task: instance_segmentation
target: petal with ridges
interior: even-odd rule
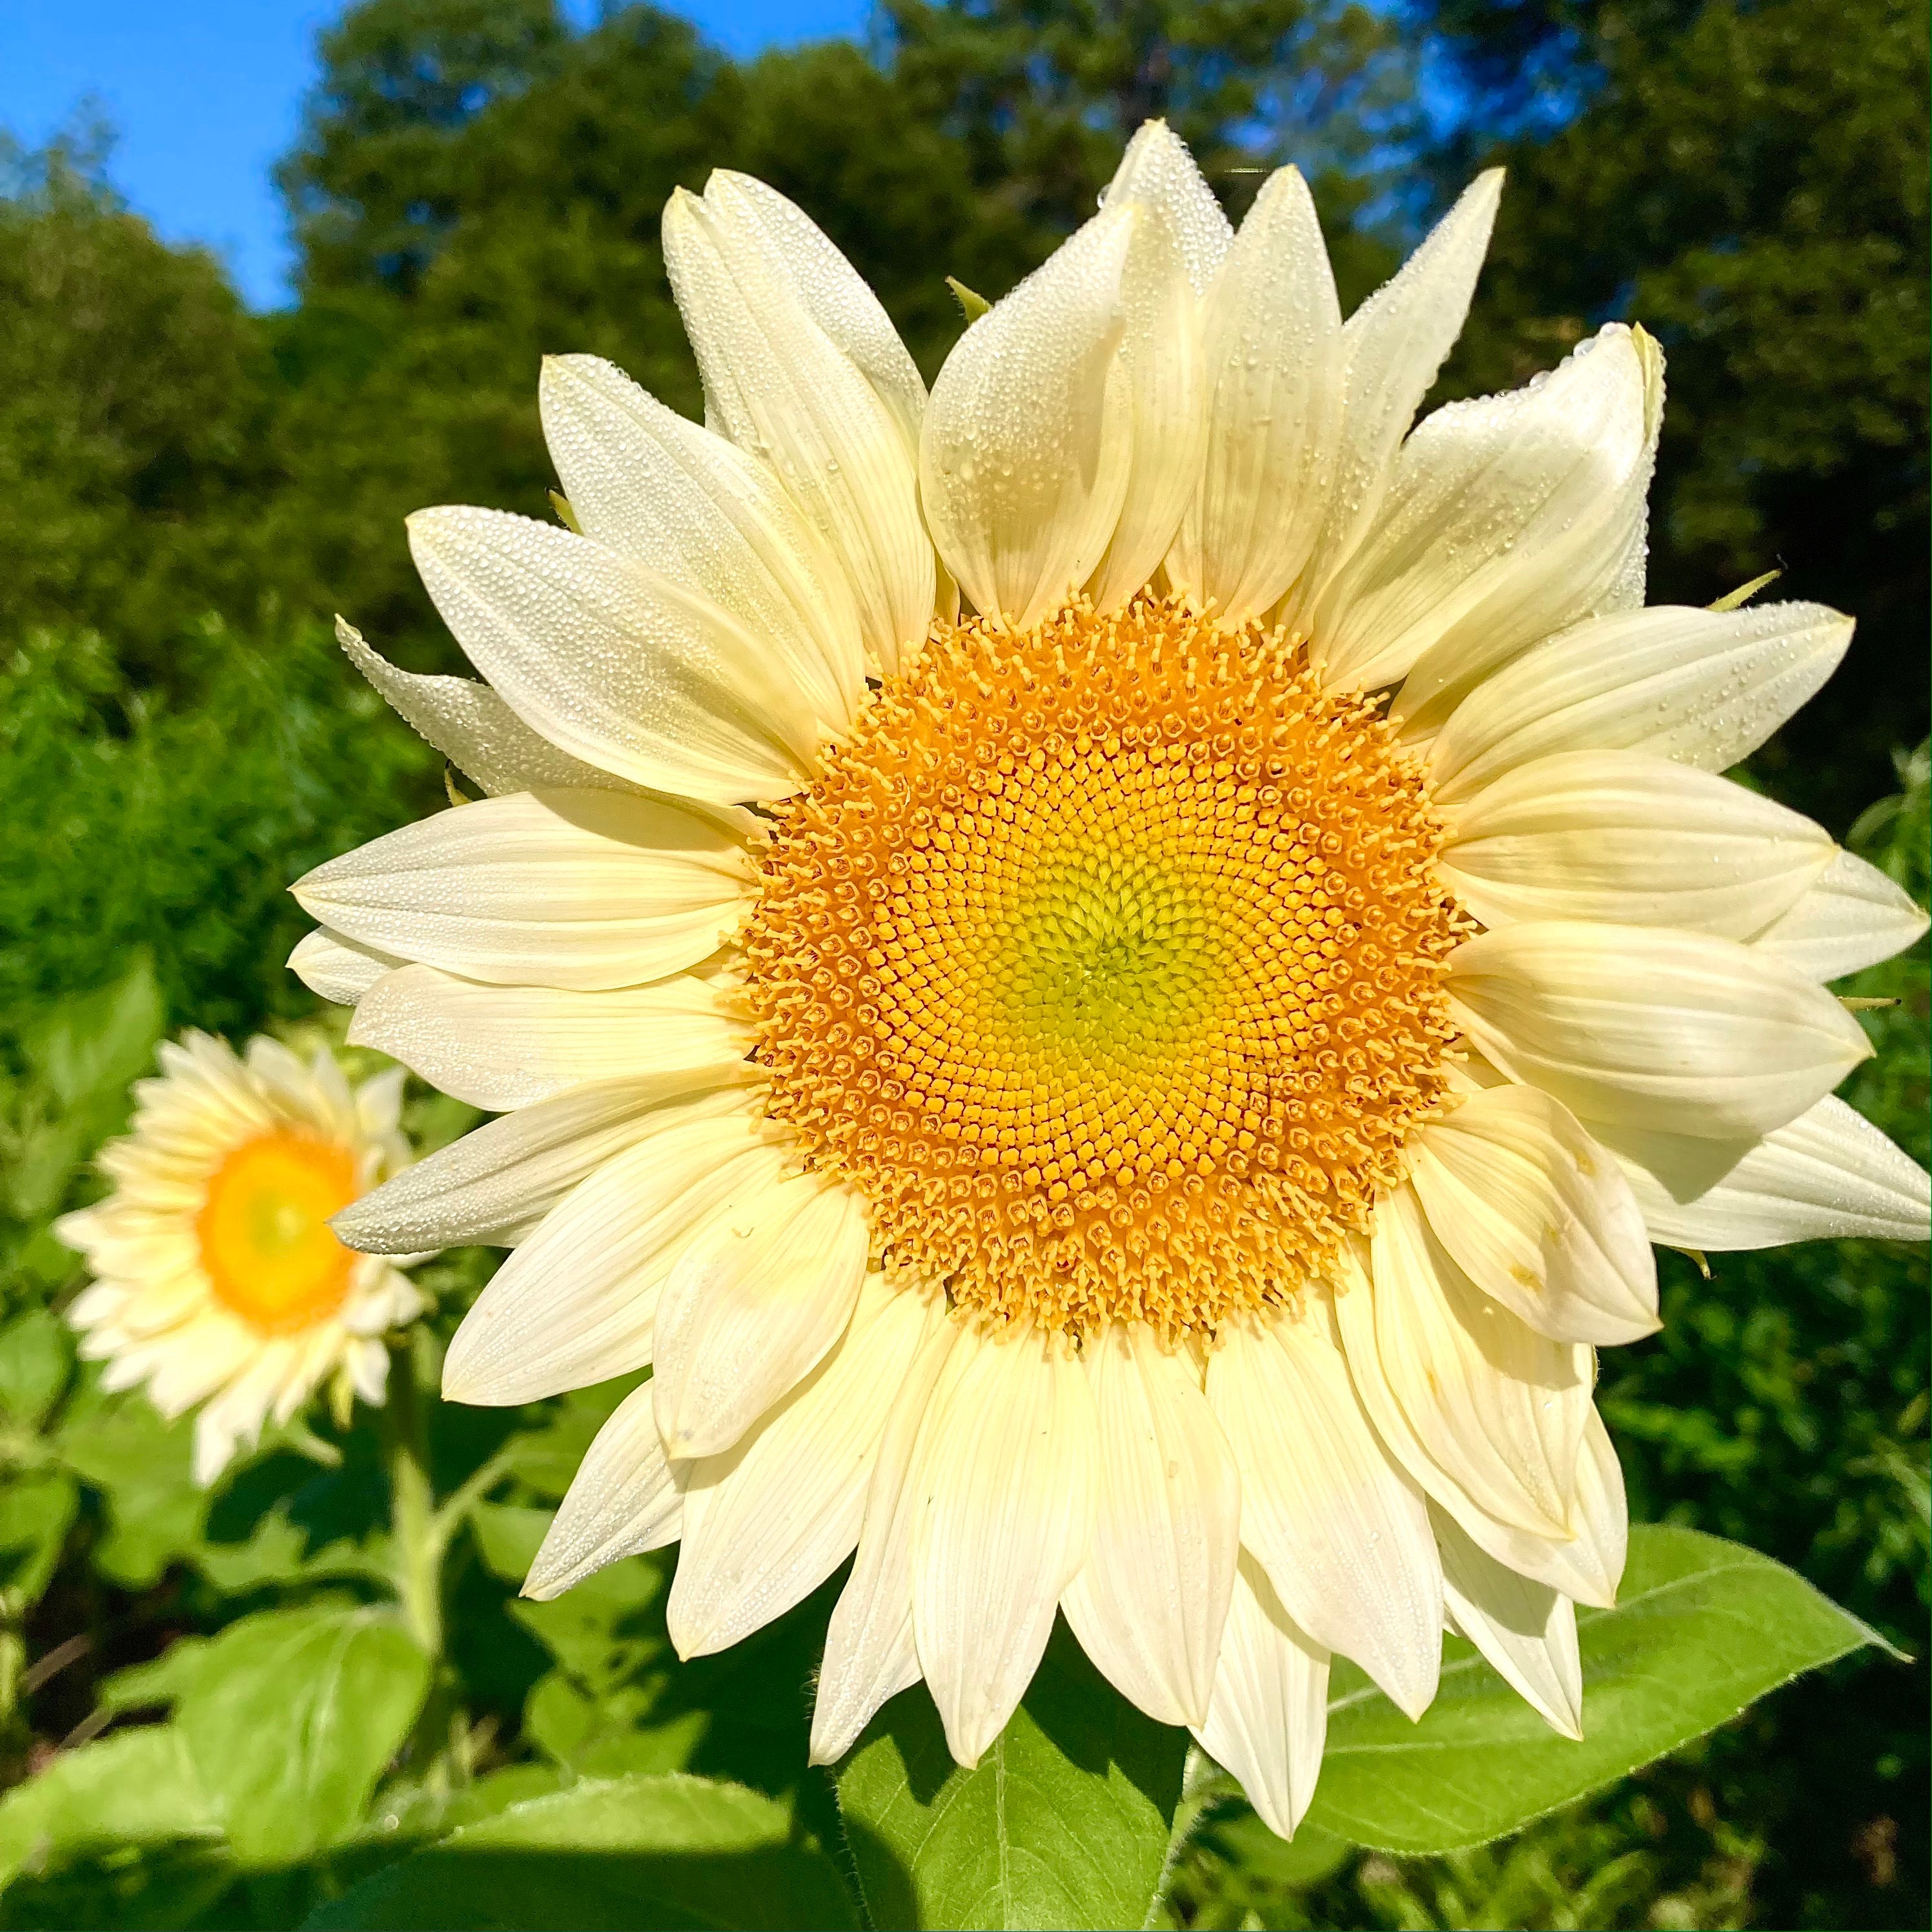
[[[382,1050],[446,1094],[488,1111],[502,1112],[529,1105],[579,1083],[621,1076],[708,1069],[744,1056],[754,1042],[751,1028],[720,1005],[720,987],[711,980],[688,973],[644,987],[596,992],[486,986],[416,964],[389,974],[362,998],[349,1031],[350,1043]]]
[[[520,1594],[536,1600],[547,1602],[612,1562],[676,1541],[682,1532],[682,1472],[666,1459],[652,1420],[648,1383],[626,1396],[596,1436],[534,1559]]]
[[[1279,1836],[1290,1839],[1312,1798],[1324,1746],[1330,1654],[1295,1626],[1259,1564],[1244,1554],[1240,1563],[1207,1720],[1194,1733],[1208,1755],[1234,1775],[1264,1822]]]
[[[686,1482],[683,1543],[666,1613],[669,1634],[681,1658],[709,1654],[737,1642],[800,1600],[835,1570],[858,1541],[868,1482],[896,1394],[944,1306],[871,1276],[848,1328],[823,1362],[728,1452],[692,1463]]]
[[[310,932],[296,944],[285,964],[313,993],[332,1004],[353,1006],[385,975],[406,963],[403,959],[353,943],[325,927]]]
[[[736,929],[755,898],[758,868],[736,818],[666,800],[588,790],[532,792],[478,800],[400,828],[313,869],[290,889],[305,911],[357,944],[488,983],[602,991],[658,980],[707,958]]]
[[[869,1232],[864,1198],[842,1181],[803,1173],[786,1178],[742,1204],[742,1212],[690,1246],[667,1282],[656,1315],[653,1343],[655,1414],[668,1454],[678,1459],[716,1456],[729,1449],[764,1412],[810,1372],[845,1329],[866,1276]]]
[[[1467,910],[1490,928],[1538,918],[1678,927],[1742,940],[1757,934],[1799,900],[1832,862],[1834,849],[1828,835],[1810,820],[1736,784],[1652,754],[1618,750],[1561,752],[1512,768],[1445,812],[1451,833],[1438,864],[1439,876]]]
[[[690,1123],[615,1156],[566,1197],[497,1271],[464,1317],[445,1359],[442,1387],[446,1399],[496,1407],[532,1401],[625,1374],[650,1362],[654,1313],[662,1288],[687,1248],[767,1190],[783,1173],[786,1150],[760,1142],[756,1121],[730,1118]]]
[[[1628,329],[1613,324],[1582,345],[1556,370],[1517,392],[1444,405],[1423,421],[1402,446],[1376,524],[1347,565],[1331,578],[1310,616],[1312,652],[1323,680],[1333,689],[1372,689],[1408,677],[1428,652],[1436,661],[1415,695],[1438,694],[1451,673],[1455,682],[1601,608],[1622,550],[1633,496],[1640,506],[1647,476],[1644,368]]]
[[[1319,1644],[1353,1658],[1412,1718],[1432,1700],[1439,1673],[1442,1622],[1441,1571],[1422,1497],[1383,1452],[1350,1383],[1325,1294],[1310,1287],[1299,1310],[1268,1324],[1228,1324],[1209,1363],[1206,1394],[1235,1454],[1242,1486],[1241,1543],[1262,1565],[1294,1621]]]
[[[580,1181],[639,1142],[691,1120],[752,1109],[749,1065],[738,1060],[696,1072],[648,1074],[572,1086],[550,1098],[486,1123],[343,1209],[330,1222],[339,1239],[365,1253],[405,1254],[470,1242],[514,1246]]]
[[[583,355],[544,358],[538,392],[546,441],[580,529],[592,540],[687,584],[735,614],[782,658],[827,731],[843,731],[864,695],[865,658],[857,608],[840,568],[769,468],[727,440],[668,410],[607,361]]]
[[[1412,1428],[1384,1372],[1376,1340],[1375,1300],[1364,1277],[1352,1268],[1350,1284],[1335,1295],[1335,1305],[1351,1377],[1379,1438],[1409,1476],[1488,1553],[1520,1574],[1546,1582],[1576,1600],[1603,1608],[1612,1605],[1624,1555],[1623,1532],[1606,1516],[1600,1462],[1608,1444],[1593,1415],[1586,1420],[1574,1488],[1575,1538],[1562,1543],[1503,1524],[1481,1509],[1430,1454]]]
[[[1852,620],[1817,604],[1778,604],[1725,613],[1666,605],[1594,619],[1534,646],[1465,697],[1429,746],[1426,757],[1433,790],[1444,801],[1465,798],[1510,769],[1562,751],[1618,748],[1646,752],[1707,771],[1724,771],[1755,749],[1820,688],[1843,657],[1852,633]]]
[[[1532,1088],[1506,1084],[1470,1095],[1454,1112],[1420,1130],[1414,1139],[1411,1184],[1436,1236],[1479,1289],[1536,1329],[1557,1340],[1614,1345],[1636,1340],[1658,1328],[1656,1268],[1644,1218],[1622,1170],[1562,1104]]]
[[[1551,922],[1520,924],[1468,940],[1450,956],[1445,984],[1455,1020],[1478,1050],[1514,1078],[1549,1092],[1583,1118],[1719,1138],[1760,1135],[1796,1117],[1831,1090],[1873,1049],[1859,1024],[1829,994],[1775,961],[1733,940],[1674,929]]]
[[[1332,489],[1342,419],[1342,325],[1332,273],[1311,196],[1298,170],[1288,166],[1270,176],[1241,225],[1207,300],[1204,329],[1208,431],[1202,476],[1166,563],[1174,588],[1232,622],[1262,614],[1282,596],[1310,560]]]
[[[1105,613],[1120,608],[1148,583],[1167,552],[1196,485],[1205,448],[1206,424],[1199,277],[1217,239],[1225,254],[1228,225],[1184,146],[1161,122],[1148,122],[1136,132],[1103,199],[1108,208],[1133,207],[1137,218],[1121,286],[1125,322],[1119,355],[1132,412],[1132,457],[1126,493],[1107,550],[1088,587],[1096,609]]]
[[[1059,1600],[1086,1558],[1094,1515],[1096,1421],[1085,1374],[1064,1342],[1030,1329],[1018,1335],[962,1335],[946,1364],[915,1454],[921,1460],[920,1508],[912,1536],[912,1601],[916,1652],[956,1760],[970,1769],[1003,1730],[1042,1655]]]
[[[815,1696],[810,1747],[811,1762],[829,1765],[849,1751],[880,1704],[920,1678],[911,1612],[912,1536],[920,1504],[914,1451],[938,1378],[962,1330],[953,1322],[938,1318],[891,1397],[890,1410],[868,1484],[854,1568],[830,1618]]]
[[[1574,1604],[1558,1590],[1516,1574],[1477,1546],[1446,1513],[1432,1505],[1431,1515],[1442,1556],[1447,1607],[1455,1627],[1558,1734],[1578,1742],[1582,1738],[1582,1684]]]
[[[1134,208],[1103,210],[964,333],[937,378],[925,420],[919,469],[922,500],[935,544],[963,590],[981,613],[1024,629],[1063,605],[1090,577],[1108,547],[1128,486],[1133,432],[1129,385],[1117,354],[1125,323],[1122,284],[1138,224]]]
[[[1182,1349],[1163,1351],[1144,1324],[1117,1324],[1083,1348],[1099,1419],[1096,1508],[1089,1558],[1062,1600],[1070,1624],[1090,1658],[1123,1694],[1157,1722],[1205,1724],[1239,1546],[1240,1485],[1233,1456],[1207,1402],[1196,1361]]]
[[[1588,1348],[1550,1340],[1479,1291],[1434,1236],[1412,1188],[1401,1187],[1377,1205],[1372,1240],[1370,1288],[1375,1309],[1374,1338],[1383,1376],[1424,1450],[1477,1504],[1500,1522],[1532,1534],[1564,1541],[1572,1534],[1575,1469],[1594,1372]]]
[[[355,628],[338,616],[335,627],[338,641],[352,663],[400,717],[459,770],[492,796],[541,788],[599,788],[629,792],[637,788],[631,782],[568,754],[530,727],[489,685],[463,678],[411,674],[389,664],[370,646]]]
[[[1348,560],[1374,522],[1392,478],[1400,445],[1462,328],[1486,249],[1502,190],[1504,171],[1496,168],[1479,176],[1393,278],[1360,305],[1342,327],[1343,408],[1335,479],[1315,551],[1291,598],[1291,621],[1301,628],[1328,579]]]
[[[1850,853],[1839,850],[1810,888],[1753,940],[1754,950],[1776,958],[1808,977],[1823,983],[1891,958],[1913,943],[1928,928],[1928,914],[1884,872]]]
[[[1603,1126],[1595,1131],[1623,1165],[1654,1239],[1708,1252],[1753,1250],[1815,1239],[1848,1238],[1919,1241],[1927,1240],[1932,1181],[1915,1161],[1841,1100],[1829,1096],[1761,1140],[1734,1143],[1696,1140],[1670,1133]]]
[[[900,652],[925,637],[934,602],[933,550],[919,518],[916,473],[898,415],[812,313],[784,254],[765,225],[769,208],[754,202],[728,176],[714,173],[702,201],[680,188],[666,205],[661,232],[667,269],[704,382],[707,416],[740,448],[769,463],[805,517],[838,560],[856,599],[867,650],[885,672],[897,670]]]
[[[506,513],[448,506],[417,512],[407,520],[411,553],[433,602],[467,654],[520,716],[563,751],[645,787],[719,803],[782,797],[797,788],[812,766],[818,733],[810,704],[773,655],[736,618],[712,601],[575,533]]]

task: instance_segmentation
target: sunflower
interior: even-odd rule
[[[1661,356],[1640,330],[1608,326],[1521,392],[1415,413],[1462,323],[1501,188],[1482,176],[1394,279],[1344,322],[1307,187],[1284,169],[1233,232],[1180,142],[1155,123],[1136,136],[1096,217],[964,332],[929,394],[876,298],[806,214],[758,181],[722,172],[666,208],[663,248],[706,396],[700,428],[589,356],[547,363],[540,400],[567,529],[472,508],[425,511],[409,527],[424,584],[487,684],[403,674],[344,627],[344,647],[394,706],[487,794],[322,866],[294,889],[320,926],[292,962],[314,988],[358,1005],[351,1034],[499,1118],[336,1218],[344,1240],[374,1253],[478,1240],[514,1248],[449,1350],[447,1394],[517,1404],[652,1365],[591,1447],[526,1586],[546,1598],[617,1557],[682,1540],[668,1626],[686,1657],[735,1643],[854,1559],[830,1624],[814,1716],[814,1757],[842,1755],[884,1699],[923,1679],[964,1766],[1000,1732],[1062,1612],[1097,1666],[1151,1717],[1190,1727],[1284,1834],[1306,1808],[1320,1763],[1330,1656],[1351,1658],[1412,1715],[1432,1698],[1444,1626],[1463,1631],[1559,1732],[1582,1722],[1574,1606],[1612,1600],[1627,1540],[1622,1478],[1592,1399],[1595,1351],[1658,1325],[1652,1238],[1708,1250],[1926,1228],[1926,1177],[1830,1093],[1870,1047],[1823,980],[1894,952],[1925,924],[1915,905],[1809,822],[1723,778],[1828,676],[1852,626],[1826,608],[1643,609],[1646,494],[1662,407]]]
[[[155,1407],[171,1419],[197,1406],[193,1465],[197,1483],[210,1485],[236,1453],[255,1442],[266,1418],[288,1421],[327,1378],[340,1409],[356,1396],[382,1404],[388,1358],[382,1334],[419,1312],[422,1298],[399,1268],[425,1256],[380,1258],[347,1249],[329,1228],[328,1218],[408,1164],[410,1151],[398,1128],[404,1070],[389,1069],[352,1089],[326,1050],[306,1062],[272,1038],[255,1037],[241,1058],[224,1041],[194,1032],[160,1047],[160,1077],[136,1083],[131,1132],[104,1148],[98,1164],[113,1184],[106,1198],[56,1222],[58,1238],[85,1256],[95,1278],[68,1310],[84,1357],[107,1361],[102,1384],[112,1391],[144,1384]]]

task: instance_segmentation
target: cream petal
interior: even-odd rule
[[[1759,1249],[1814,1239],[1851,1238],[1923,1241],[1928,1236],[1928,1176],[1916,1162],[1842,1100],[1829,1096],[1760,1141],[1727,1143],[1622,1127],[1599,1127],[1596,1132],[1622,1164],[1654,1240],[1710,1252]]]
[[[1313,554],[1291,595],[1285,614],[1294,628],[1304,630],[1322,589],[1372,529],[1392,478],[1400,445],[1462,328],[1488,244],[1502,185],[1503,171],[1498,168],[1480,175],[1395,276],[1360,306],[1342,327],[1341,345],[1344,401],[1335,478]]]
[[[698,1121],[646,1142],[609,1161],[564,1199],[504,1264],[476,1300],[451,1342],[443,1369],[445,1398],[492,1407],[520,1404],[605,1380],[650,1362],[654,1313],[661,1290],[688,1246],[756,1198],[782,1172],[786,1150],[758,1142],[757,1123],[741,1118]]]
[[[812,768],[818,732],[808,699],[770,650],[721,605],[574,532],[505,513],[463,507],[419,511],[407,520],[411,552],[432,601],[465,651],[519,716],[562,750],[643,786],[718,803],[780,798],[796,789]]]
[[[1640,388],[1636,406],[1620,411],[1606,430],[1604,443],[1624,455],[1629,431],[1636,431],[1636,454],[1594,511],[1580,516],[1574,526],[1544,527],[1536,554],[1526,558],[1500,596],[1461,621],[1417,660],[1391,704],[1390,712],[1412,741],[1434,733],[1470,689],[1529,646],[1586,617],[1643,607],[1646,590],[1648,489],[1654,471],[1664,408],[1664,356],[1657,340],[1639,326],[1628,333]]]
[[[1166,562],[1169,580],[1196,604],[1234,622],[1262,614],[1282,596],[1310,560],[1333,487],[1342,412],[1341,319],[1332,274],[1312,198],[1298,169],[1287,167],[1269,178],[1241,225],[1207,299],[1204,328],[1208,431],[1202,476]]]
[[[1750,939],[1802,898],[1834,858],[1830,836],[1810,820],[1738,784],[1649,754],[1610,750],[1560,752],[1511,769],[1447,812],[1450,836],[1437,868],[1444,883],[1474,916],[1493,928],[1524,920],[1554,919],[1679,928]]]
[[[1132,410],[1132,458],[1126,494],[1108,547],[1087,588],[1095,608],[1105,613],[1122,607],[1151,579],[1170,546],[1197,482],[1205,451],[1206,421],[1201,300],[1231,237],[1228,224],[1184,146],[1162,122],[1150,121],[1136,132],[1102,200],[1108,209],[1132,207],[1137,218],[1120,286],[1126,321],[1119,355]]]
[[[1279,1836],[1291,1839],[1312,1798],[1325,1742],[1330,1654],[1295,1625],[1260,1565],[1245,1553],[1240,1559],[1207,1720],[1194,1732],[1208,1755],[1237,1778],[1262,1822]]]
[[[1185,1350],[1163,1351],[1145,1325],[1118,1324],[1083,1350],[1099,1420],[1096,1516],[1088,1560],[1063,1598],[1062,1608],[1087,1654],[1121,1693],[1160,1723],[1205,1724],[1239,1547],[1240,1485],[1234,1458],[1203,1394],[1199,1368]]]
[[[1846,851],[1838,850],[1810,887],[1754,939],[1754,950],[1779,959],[1807,977],[1822,982],[1833,980],[1890,958],[1913,943],[1928,928],[1928,915],[1904,890],[1879,869]]]
[[[539,387],[545,439],[578,524],[588,538],[687,584],[730,611],[778,656],[827,732],[842,732],[865,696],[865,657],[858,610],[841,568],[769,467],[724,439],[669,410],[607,361],[584,355],[545,358]]]
[[[406,1069],[398,1066],[387,1068],[360,1083],[353,1091],[356,1125],[364,1135],[381,1138],[399,1133],[407,1077]]]
[[[962,1330],[956,1323],[936,1318],[899,1384],[889,1391],[891,1406],[868,1483],[854,1568],[831,1616],[817,1687],[811,1738],[811,1762],[828,1765],[845,1755],[883,1702],[920,1679],[911,1612],[912,1538],[920,1499],[914,1452],[936,1384]]]
[[[489,685],[463,678],[410,674],[389,664],[366,644],[360,632],[340,617],[336,620],[336,638],[351,662],[404,721],[488,794],[500,795],[542,788],[604,788],[628,792],[638,789],[630,781],[572,757],[530,727]]]
[[[1331,579],[1312,614],[1312,653],[1323,680],[1333,689],[1371,689],[1417,675],[1396,702],[1405,716],[1556,630],[1604,608],[1648,480],[1646,365],[1631,331],[1613,324],[1582,345],[1555,370],[1512,393],[1444,405],[1425,419],[1403,444],[1376,523],[1347,565]]]
[[[1724,1138],[1764,1133],[1804,1112],[1873,1052],[1862,1028],[1832,998],[1778,962],[1729,939],[1670,929],[1552,922],[1520,924],[1468,940],[1450,956],[1446,982],[1452,1014],[1476,1048],[1513,1077],[1550,1093],[1584,1118]]]
[[[1085,1374],[1064,1343],[1030,1329],[1018,1335],[962,1335],[945,1368],[915,1453],[921,1464],[920,1509],[912,1534],[912,1606],[916,1652],[956,1761],[970,1768],[1003,1730],[1042,1655],[1058,1600],[1087,1558],[1094,1516],[1096,1421]]]
[[[1572,1534],[1575,1467],[1594,1375],[1588,1348],[1548,1339],[1479,1291],[1435,1237],[1411,1188],[1401,1187],[1377,1205],[1370,1249],[1375,1342],[1382,1373],[1422,1448],[1462,1491],[1496,1520],[1534,1534],[1562,1541]]]
[[[842,1563],[858,1541],[870,1477],[895,1396],[944,1306],[872,1275],[848,1328],[824,1360],[728,1452],[692,1463],[685,1488],[684,1540],[667,1611],[669,1634],[681,1658],[708,1654],[735,1644],[802,1599]]]
[[[1431,1515],[1442,1556],[1446,1604],[1454,1625],[1558,1734],[1580,1742],[1583,1736],[1582,1674],[1574,1603],[1550,1586],[1520,1576],[1478,1548],[1446,1513],[1432,1505]]]
[[[406,962],[397,957],[355,944],[326,926],[310,932],[293,948],[285,964],[310,992],[332,1004],[352,1006],[382,976]]]
[[[546,1100],[484,1124],[341,1210],[330,1224],[344,1244],[366,1253],[404,1255],[469,1242],[514,1246],[574,1187],[609,1160],[650,1137],[724,1113],[749,1113],[755,1102],[748,1063],[738,1061],[697,1072],[649,1074],[572,1086]]]
[[[579,1083],[682,1070],[709,1072],[744,1056],[754,1042],[751,1028],[721,1006],[719,987],[712,980],[686,973],[646,986],[598,992],[487,986],[415,964],[388,974],[362,998],[348,1034],[350,1044],[374,1047],[392,1056],[440,1090],[487,1111],[506,1112],[544,1100]]]
[[[793,501],[837,559],[855,595],[867,650],[885,672],[897,670],[901,652],[924,638],[934,604],[932,549],[920,520],[915,468],[906,440],[903,410],[891,405],[825,326],[828,304],[840,305],[814,266],[792,257],[770,228],[771,204],[745,191],[742,178],[714,173],[702,200],[680,189],[666,205],[661,232],[667,271],[704,379],[707,416],[742,450],[771,464]]]
[[[1439,1670],[1442,1624],[1441,1571],[1422,1497],[1386,1456],[1351,1385],[1326,1295],[1310,1287],[1300,1310],[1264,1326],[1236,1323],[1225,1328],[1208,1366],[1206,1394],[1233,1449],[1241,1475],[1243,1546],[1258,1560],[1294,1622],[1318,1644],[1353,1658],[1409,1716],[1418,1717],[1434,1696]]]
[[[1613,1604],[1624,1558],[1625,1535],[1620,1474],[1593,1408],[1586,1417],[1571,1500],[1573,1538],[1558,1542],[1504,1523],[1481,1509],[1424,1448],[1388,1379],[1377,1345],[1375,1299],[1358,1271],[1348,1270],[1352,1277],[1334,1300],[1352,1379],[1380,1439],[1406,1472],[1488,1553],[1520,1574],[1545,1582],[1576,1600],[1605,1608]]]
[[[1622,1171],[1562,1104],[1532,1088],[1504,1084],[1471,1095],[1454,1111],[1414,1136],[1411,1184],[1436,1238],[1479,1290],[1554,1340],[1609,1345],[1634,1341],[1658,1328],[1655,1262],[1644,1217]]]
[[[678,1539],[682,1530],[681,1473],[665,1457],[651,1414],[651,1386],[646,1383],[625,1398],[594,1438],[532,1562],[520,1594],[535,1600],[548,1601],[613,1561],[663,1546]]]
[[[1465,697],[1427,748],[1426,758],[1434,794],[1445,802],[1464,799],[1512,768],[1559,752],[1590,749],[1642,751],[1708,772],[1724,771],[1754,750],[1820,688],[1842,658],[1852,637],[1852,621],[1820,604],[1782,603],[1726,613],[1666,605],[1598,618],[1533,646]]]
[[[735,1444],[758,1418],[809,1372],[845,1330],[866,1277],[870,1229],[863,1196],[842,1181],[812,1174],[792,1175],[741,1200],[734,1216],[688,1248],[667,1282],[656,1314],[653,1345],[655,1414],[668,1454],[677,1459],[717,1456]]]
[[[1118,355],[1126,321],[1126,274],[1139,220],[1136,208],[1105,209],[965,331],[938,377],[926,416],[919,465],[922,500],[934,544],[960,586],[981,613],[1024,629],[1065,604],[1096,569],[1112,537],[1128,486],[1134,434],[1130,380]]]
[[[764,262],[784,275],[812,320],[865,377],[893,418],[909,455],[916,460],[927,392],[916,364],[876,296],[836,246],[798,206],[760,180],[733,170],[718,170],[710,178],[705,201],[727,209],[735,220],[754,222],[766,237]]]
[[[758,866],[735,820],[668,800],[586,790],[532,792],[476,801],[403,827],[313,869],[290,889],[305,910],[353,942],[488,983],[602,991],[658,980],[706,958],[735,930],[755,898]]]

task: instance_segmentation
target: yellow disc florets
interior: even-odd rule
[[[814,1164],[842,1174],[871,1202],[878,1237],[892,1258],[945,1282],[956,1302],[989,1316],[1081,1332],[1112,1318],[1144,1318],[1170,1336],[1208,1331],[1235,1309],[1288,1300],[1396,1176],[1403,1138],[1440,1099],[1449,1028],[1440,977],[1459,920],[1430,869],[1442,838],[1416,772],[1370,704],[1323,694],[1293,646],[1258,629],[1220,633],[1174,604],[1145,598],[1110,620],[1078,608],[1028,633],[940,626],[908,671],[887,681],[810,788],[783,809],[766,859],[761,902],[742,938],[772,1116],[790,1124]]]

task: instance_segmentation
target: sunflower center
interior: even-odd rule
[[[342,1245],[327,1225],[328,1218],[356,1198],[355,1165],[349,1150],[293,1132],[277,1131],[244,1143],[229,1154],[212,1177],[196,1223],[202,1265],[215,1297],[260,1333],[274,1336],[307,1328],[337,1311],[346,1298],[357,1256]]]
[[[761,901],[742,939],[772,1115],[790,1124],[813,1162],[842,1174],[867,1196],[888,1258],[945,1280],[954,1299],[991,1316],[1080,1331],[1115,1318],[1149,1320],[1169,1336],[1208,1331],[1237,1308],[1288,1300],[1397,1175],[1401,1143],[1441,1096],[1448,1024],[1439,982],[1457,916],[1430,870],[1442,838],[1415,772],[1371,706],[1322,693],[1291,644],[1258,630],[1217,633],[1173,604],[1144,597],[1111,620],[1076,609],[1028,634],[940,627],[910,670],[886,683],[808,790],[784,808],[766,859]]]

